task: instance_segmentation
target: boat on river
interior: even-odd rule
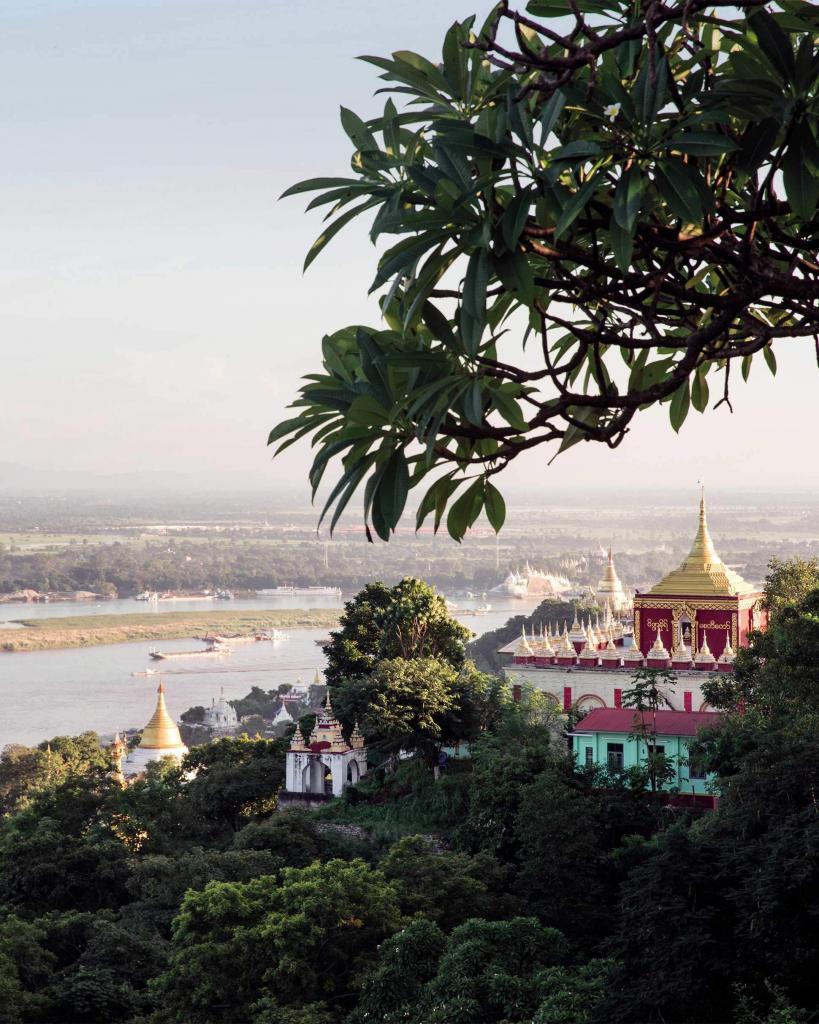
[[[148,652],[150,657],[154,660],[164,660],[174,658],[185,658],[218,657],[229,655],[232,650],[228,647],[220,644],[203,650],[162,652],[156,649],[152,649]]]

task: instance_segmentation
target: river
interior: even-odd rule
[[[0,654],[0,748],[11,742],[31,745],[56,735],[76,734],[90,728],[106,736],[116,730],[143,726],[152,712],[159,675],[144,675],[149,668],[159,668],[148,658],[148,650],[159,646],[156,640],[131,643],[24,653]],[[325,630],[292,630],[287,641],[237,644],[230,655],[217,659],[174,659],[161,666],[168,706],[174,718],[193,705],[208,705],[223,687],[227,699],[243,697],[254,684],[269,690],[282,683],[309,682],[324,666],[324,654],[315,641],[327,635]],[[158,605],[126,600],[117,601],[24,605],[0,605],[0,619],[43,618],[153,610]],[[477,616],[468,612],[483,602],[461,599],[455,616],[477,635],[503,625],[512,614],[529,614],[538,603],[491,595],[492,611]],[[262,596],[212,604],[226,609],[341,608],[341,602],[333,596]],[[199,601],[159,603],[158,612],[173,610],[207,610],[212,603]],[[162,650],[194,650],[199,644],[189,639],[161,641]]]

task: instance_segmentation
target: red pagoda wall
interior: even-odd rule
[[[712,653],[716,659],[722,654],[727,642],[734,642],[734,610],[727,608],[718,610],[697,610],[695,619],[696,635],[696,649],[699,650],[705,638]]]
[[[729,597],[722,600],[711,598],[677,596],[666,598],[659,596],[637,596],[635,603],[635,635],[639,637],[640,648],[645,655],[655,641],[658,625],[663,644],[670,653],[675,642],[673,627],[675,613],[683,619],[690,619],[692,623],[691,641],[695,652],[700,649],[704,635],[715,659],[722,654],[727,638],[734,650],[747,645],[749,632],[767,628],[767,614],[758,607],[760,595],[756,593],[739,598]]]
[[[659,627],[662,641],[667,651],[671,650],[673,643],[672,614],[671,609],[657,606],[651,607],[642,606],[635,613],[640,615],[639,641],[642,652],[646,654],[656,640],[657,631]]]

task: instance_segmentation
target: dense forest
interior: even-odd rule
[[[815,795],[819,771],[819,598],[817,566],[791,562],[771,573],[771,626],[738,656],[735,674],[708,683],[725,718],[691,753],[717,776],[722,799],[718,811],[671,810],[651,796],[643,769],[620,773],[577,767],[567,754],[563,721],[532,692],[515,704],[498,678],[482,674],[466,658],[464,633],[429,587],[407,579],[393,589],[374,583],[349,602],[330,651],[328,680],[340,720],[359,719],[371,752],[372,772],[318,812],[277,811],[287,740],[224,739],[193,748],[181,767],[162,761],[126,789],[118,785],[94,734],[4,750],[0,766],[0,1019],[6,1024],[122,1021],[131,1024],[323,1024],[343,1020],[353,1024],[638,1024],[813,1024],[818,1018],[819,819]],[[468,741],[470,756],[435,770],[442,743]],[[387,755],[400,747],[414,755],[393,772]]]

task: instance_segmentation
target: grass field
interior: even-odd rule
[[[334,628],[338,623],[338,612],[325,609],[286,609],[277,611],[249,610],[239,613],[228,611],[141,613],[114,615],[90,615],[60,618],[16,619],[24,628],[0,632],[0,652],[21,652],[122,643],[141,640],[156,640],[186,638],[210,632],[221,633],[249,633],[259,629]]]

